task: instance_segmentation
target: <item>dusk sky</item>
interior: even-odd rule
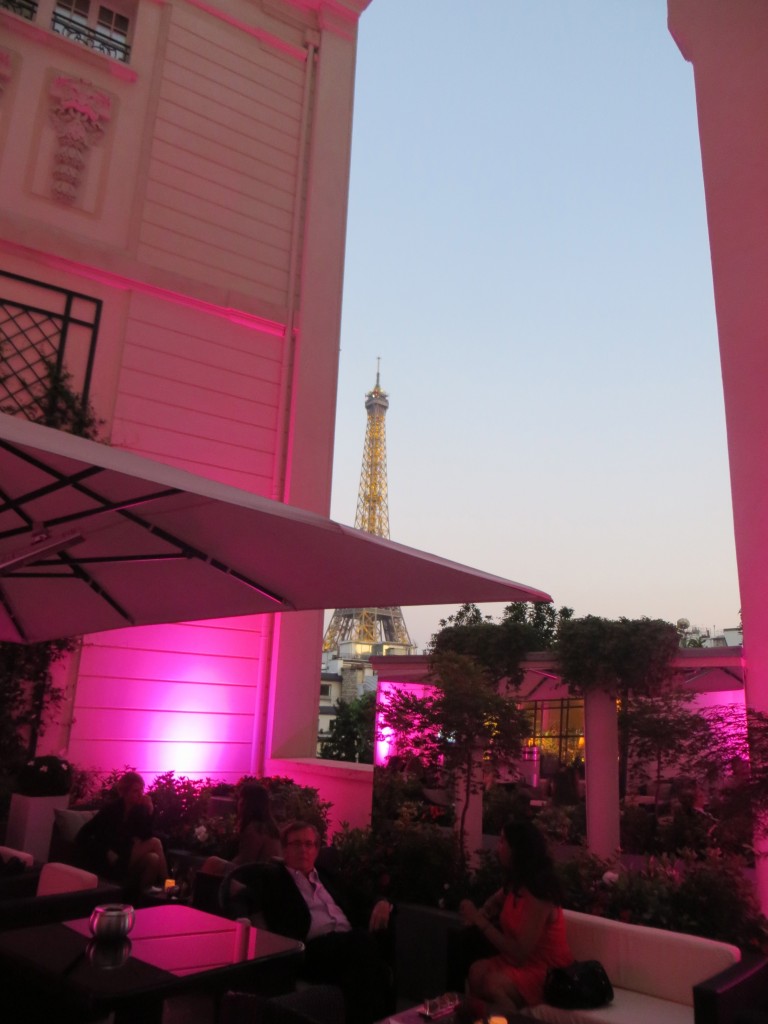
[[[541,589],[580,615],[686,618],[703,628],[736,626],[739,612],[722,393],[692,72],[667,30],[664,0],[373,0],[360,24],[342,333],[332,516],[345,523],[354,519],[365,430],[364,398],[375,382],[377,356],[390,404],[387,422],[391,538]],[[449,608],[404,610],[411,637],[421,649]]]

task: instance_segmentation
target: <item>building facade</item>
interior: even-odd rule
[[[6,387],[0,406],[14,413],[17,395],[37,386],[34,368],[61,357],[75,389],[87,395],[100,422],[99,440],[252,492],[324,514],[329,510],[357,24],[369,0],[112,0],[109,9],[89,0],[0,0],[0,322]],[[269,771],[274,759],[314,757],[317,734],[317,652],[323,635],[321,612],[129,629],[86,637],[67,669],[69,709],[47,744],[84,768],[113,769],[129,764],[150,775],[164,771],[234,780],[244,773]]]
[[[768,438],[768,409],[764,398],[768,375],[768,346],[766,340],[768,293],[764,285],[768,268],[768,242],[763,221],[768,195],[768,67],[765,56],[768,45],[768,7],[759,0],[668,0],[668,25],[683,57],[691,63],[694,79],[722,371],[744,643],[746,704],[759,712],[768,712],[768,608],[764,599],[768,574],[768,467],[762,455]],[[756,857],[757,880],[763,911],[768,910],[768,858]],[[760,852],[765,854],[768,844],[763,836],[758,842]]]

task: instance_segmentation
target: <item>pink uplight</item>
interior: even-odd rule
[[[394,741],[391,729],[384,727],[382,723],[382,710],[390,702],[392,693],[398,691],[406,690],[420,697],[434,688],[421,684],[394,682],[379,680],[377,695],[376,731],[376,739],[374,749],[374,764],[378,766],[386,765],[390,757],[395,753],[393,749]]]

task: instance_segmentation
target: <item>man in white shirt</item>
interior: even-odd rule
[[[304,941],[306,950],[302,976],[311,981],[338,984],[344,992],[348,1024],[370,1024],[392,1012],[394,991],[392,970],[385,956],[392,906],[386,899],[377,901],[370,912],[363,914],[343,885],[343,881],[316,867],[320,844],[316,828],[305,822],[296,822],[287,827],[282,836],[284,863],[267,866],[258,902],[269,930]]]

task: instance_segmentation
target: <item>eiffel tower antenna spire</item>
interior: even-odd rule
[[[377,357],[376,385],[366,395],[367,424],[354,528],[385,538],[389,538],[389,526],[385,420],[389,404],[388,395],[380,386],[380,357]],[[334,612],[323,641],[323,651],[338,649],[341,643],[350,642],[360,646],[353,656],[358,657],[373,653],[373,645],[384,643],[402,648],[398,653],[412,653],[414,646],[411,642],[401,609],[397,606],[388,608],[338,609]]]

